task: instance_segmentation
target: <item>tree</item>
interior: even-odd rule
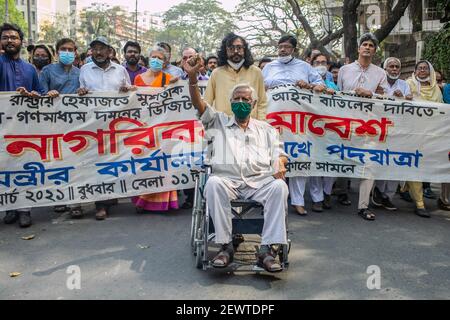
[[[215,52],[219,46],[221,39],[235,28],[233,22],[232,15],[223,9],[217,0],[189,0],[171,8],[164,15],[164,20],[165,30],[161,32],[158,40],[168,39],[178,50],[188,46],[200,49],[200,51],[209,52]]]
[[[445,77],[448,79],[450,78],[450,22],[445,24],[439,32],[431,35],[426,38],[424,47],[423,58],[429,61],[433,65],[435,69],[443,72]]]
[[[22,14],[17,8],[14,0],[8,0],[9,24],[10,23],[12,23],[17,25],[21,28],[25,35],[25,39],[27,37],[28,31],[27,24]],[[5,0],[0,0],[0,16],[2,20],[5,16]]]
[[[68,30],[67,26],[69,23],[69,15],[57,14],[54,22],[48,21],[44,21],[41,25],[39,35],[39,42],[50,44],[54,44],[60,39],[69,37],[70,30]]]

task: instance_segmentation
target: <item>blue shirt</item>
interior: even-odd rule
[[[450,104],[450,85],[449,83],[445,85],[443,89],[443,98],[444,102]]]
[[[184,72],[182,69],[171,64],[169,64],[166,69],[161,70],[165,73],[167,73],[174,77],[178,77],[180,78],[184,76]]]
[[[324,79],[326,80],[324,81],[327,88],[332,89],[336,91],[340,91],[339,90],[338,86],[333,82],[335,81],[330,80],[327,78],[328,79]]]
[[[325,84],[321,77],[315,69],[309,64],[299,59],[294,59],[287,64],[276,60],[270,63],[265,66],[262,72],[264,79],[265,87],[272,88],[279,85],[288,84],[296,84],[298,81],[302,80],[310,84]]]
[[[20,58],[16,60],[10,59],[8,55],[5,54],[0,56],[0,91],[16,91],[18,88],[23,87],[29,92],[36,91],[42,94],[43,92],[42,88],[41,88],[36,70],[34,66],[24,61]]]
[[[80,88],[80,84],[79,80],[80,74],[80,69],[74,66],[72,66],[71,70],[67,73],[64,69],[64,65],[60,63],[56,63],[44,67],[39,78],[41,86],[45,94],[52,90],[56,90],[61,94],[76,94],[78,89]]]

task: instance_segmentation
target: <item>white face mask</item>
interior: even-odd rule
[[[286,64],[292,60],[293,59],[292,55],[288,55],[290,56],[279,56],[278,59],[279,62]]]
[[[241,62],[237,63],[232,62],[231,60],[227,60],[228,63],[233,69],[237,71],[242,67],[245,62],[245,60],[244,58]]]
[[[327,71],[327,67],[325,66],[321,66],[323,65],[315,67],[315,69],[319,74],[322,78],[323,77],[326,75]]]
[[[423,83],[426,82],[430,82],[430,76],[429,76],[426,78],[422,79],[416,76],[416,78],[419,82]]]

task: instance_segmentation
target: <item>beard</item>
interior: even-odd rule
[[[229,60],[235,63],[237,63],[241,62],[244,58],[244,56],[237,54],[233,54],[235,55],[231,55],[229,58]]]
[[[6,55],[11,56],[12,56],[20,52],[21,48],[21,46],[7,45],[3,45],[2,48],[5,52]]]
[[[127,64],[130,65],[134,66],[138,64],[139,60],[135,58],[130,58],[127,60]]]

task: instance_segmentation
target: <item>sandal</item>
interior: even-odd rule
[[[232,246],[231,245],[231,249],[227,246],[229,245],[224,245],[219,253],[213,258],[212,263],[211,263],[214,268],[225,268],[233,261],[234,251]]]
[[[83,211],[81,207],[78,207],[74,208],[70,208],[70,213],[69,211],[71,218],[78,219],[83,217]]]
[[[63,213],[67,211],[68,209],[68,207],[64,205],[60,206],[55,206],[54,208],[54,212],[59,213]]]
[[[363,219],[371,221],[375,220],[375,214],[370,211],[371,210],[366,209],[362,209],[358,211],[358,215],[362,217]]]
[[[277,262],[272,254],[268,252],[266,252],[262,254],[257,254],[257,266],[263,268],[268,272],[273,273],[280,272],[283,270],[281,264]]]

